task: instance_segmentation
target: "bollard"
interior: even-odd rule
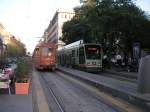
[[[143,94],[150,93],[150,55],[147,55],[149,56],[142,57],[140,62],[138,74],[138,92],[143,93]]]

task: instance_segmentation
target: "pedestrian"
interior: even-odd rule
[[[117,54],[116,57],[117,64],[120,68],[122,64],[122,56],[119,54]]]
[[[104,68],[107,67],[108,62],[108,58],[106,54],[103,56],[103,62]]]

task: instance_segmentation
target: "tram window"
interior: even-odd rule
[[[77,50],[77,56],[79,56],[79,50],[77,48],[76,52]]]
[[[38,56],[39,54],[39,48],[36,48],[35,51],[35,56]]]
[[[51,56],[52,54],[52,49],[51,48],[47,48],[45,46],[42,50],[42,55],[45,56]]]
[[[84,49],[85,48],[81,47],[79,49],[79,62],[80,64],[84,64],[85,60]]]
[[[75,57],[75,50],[72,50],[72,57]]]
[[[96,45],[92,45],[88,46],[89,45],[85,46],[86,54],[86,58],[89,59],[100,59],[101,58],[100,51],[100,46]]]

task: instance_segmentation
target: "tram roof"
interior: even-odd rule
[[[58,50],[67,49],[71,48],[85,44],[83,45],[100,45],[102,44],[92,43],[84,43],[83,40],[78,40],[80,41],[77,41],[67,45],[60,48],[58,48]]]

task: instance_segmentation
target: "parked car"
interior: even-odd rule
[[[5,73],[0,73],[0,80],[2,80],[9,79],[8,75],[4,74]]]
[[[5,66],[2,73],[6,75],[5,76],[9,77],[10,80],[13,80],[14,79],[14,75],[13,74],[16,67],[16,65],[14,64],[9,64],[5,65]]]
[[[2,73],[6,75],[10,78],[12,77],[12,70],[11,65],[6,65],[4,68]]]

